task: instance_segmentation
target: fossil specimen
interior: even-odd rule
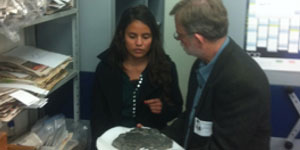
[[[172,140],[159,132],[157,129],[141,128],[135,128],[130,131],[119,135],[113,142],[112,145],[116,148],[120,150],[166,150],[172,147]]]

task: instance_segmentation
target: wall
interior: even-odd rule
[[[94,72],[97,64],[99,61],[96,56],[106,49],[109,46],[114,28],[114,20],[111,18],[114,18],[115,7],[114,0],[105,1],[93,0],[85,1],[79,0],[80,6],[80,56],[81,60],[80,65],[81,71],[88,72]]]
[[[191,66],[195,59],[195,57],[187,55],[183,49],[182,48],[179,41],[176,41],[173,37],[175,30],[174,20],[174,16],[170,16],[169,13],[172,8],[179,0],[171,0],[169,1],[165,1],[165,6],[164,19],[165,17],[164,24],[164,47],[166,51],[166,52],[172,59],[175,62],[177,69],[179,79],[179,83],[183,98],[185,99],[186,98],[187,90],[187,84]]]
[[[80,101],[81,110],[80,114],[82,119],[90,119],[90,102],[92,94],[92,89],[94,77],[94,72],[99,61],[97,55],[106,49],[109,45],[112,38],[112,34],[115,28],[115,20],[113,19],[115,15],[115,0],[104,0],[106,1],[93,0],[85,1],[79,0],[80,8],[80,54],[80,90]]]

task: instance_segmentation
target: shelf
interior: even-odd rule
[[[62,18],[68,16],[75,15],[78,11],[78,9],[76,8],[72,8],[64,11],[58,12],[57,12],[53,14],[49,15],[45,15],[35,20],[31,23],[25,26],[24,27],[24,28],[27,27],[31,26],[45,22],[53,20],[60,18]]]
[[[69,73],[50,90],[45,92],[37,96],[43,97],[47,97],[51,94],[55,95],[54,91],[57,91],[69,82],[73,82],[73,100],[74,118],[75,122],[79,121],[80,117],[79,88],[79,31],[78,23],[80,9],[78,8],[79,4],[78,0],[74,0],[74,7],[72,8],[39,17],[25,25],[20,28],[21,34],[21,38],[20,45],[28,45],[51,51],[62,54],[71,56],[73,62],[66,68]],[[28,130],[30,126],[34,124],[39,118],[39,114],[38,109],[25,108],[26,110],[19,114],[14,118],[15,126],[14,128],[15,136],[19,136]],[[58,24],[57,29],[61,29],[65,32],[54,32],[57,34],[38,34],[43,31],[45,32],[52,33],[53,32],[46,27],[51,27],[55,28]],[[49,38],[47,37],[52,37],[48,39],[57,39],[64,42],[50,41],[41,44],[41,39]],[[4,122],[0,122],[0,129],[8,130],[8,125]],[[26,86],[30,91],[35,86]],[[66,25],[68,29],[64,30]],[[64,92],[60,95],[64,96]],[[0,40],[3,41],[3,40],[0,36]],[[58,22],[62,20],[64,22]]]

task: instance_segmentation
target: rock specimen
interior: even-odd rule
[[[134,128],[128,132],[121,134],[113,141],[112,145],[119,150],[166,150],[172,147],[172,140],[159,132],[157,129],[141,128]]]

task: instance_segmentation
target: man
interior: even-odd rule
[[[186,111],[169,127],[162,131],[183,146],[185,149],[210,150],[269,150],[270,126],[270,93],[269,84],[264,73],[257,63],[242,50],[232,39],[227,36],[228,24],[227,12],[221,0],[181,0],[172,10],[170,14],[175,16],[176,31],[174,35],[175,39],[179,40],[187,53],[198,58],[193,65],[190,76],[188,89]]]

